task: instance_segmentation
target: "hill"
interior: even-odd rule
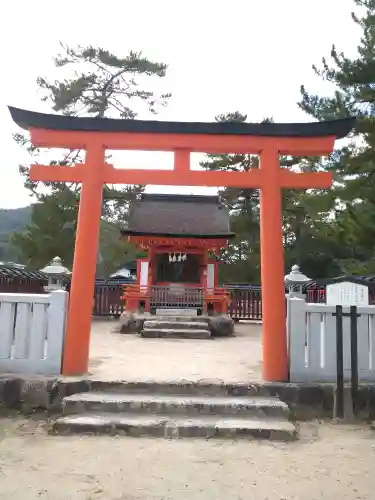
[[[14,232],[22,231],[26,225],[30,222],[32,207],[32,205],[16,209],[0,209],[0,261],[16,261],[17,257],[14,252],[9,243],[10,234]]]
[[[98,258],[98,266],[97,271],[99,276],[106,276],[113,272],[124,263],[129,262],[133,262],[137,251],[123,239],[120,237],[119,227],[102,219],[100,230],[100,252]],[[9,243],[10,235],[14,232],[21,232],[31,220],[32,205],[16,209],[0,209],[0,261],[13,262],[21,262],[16,253]],[[70,266],[70,262],[65,264]]]

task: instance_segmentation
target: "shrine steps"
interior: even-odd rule
[[[168,338],[191,339],[211,339],[211,334],[208,321],[198,316],[192,317],[180,316],[182,317],[155,316],[151,319],[147,319],[144,323],[141,335],[144,338]]]
[[[293,423],[289,421],[290,415],[288,406],[277,398],[216,396],[161,394],[89,392],[76,394],[63,398],[63,416],[54,422],[53,433],[106,434],[117,434],[129,436],[146,436],[170,438],[183,438],[192,437],[199,438],[260,439],[288,441],[297,439],[297,431]]]
[[[146,329],[146,328],[141,331],[141,337],[146,338],[157,338],[190,339],[212,339],[211,334],[209,330],[201,329],[186,329],[164,328],[160,328]]]

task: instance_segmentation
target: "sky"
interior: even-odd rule
[[[15,208],[28,205],[32,201],[18,172],[18,164],[30,162],[29,158],[13,140],[12,134],[20,130],[11,121],[7,105],[43,112],[52,112],[47,103],[41,102],[41,95],[36,84],[37,77],[58,78],[62,76],[54,67],[53,58],[60,50],[59,41],[74,47],[92,45],[107,49],[119,56],[127,54],[130,50],[141,51],[148,58],[169,64],[167,75],[157,86],[173,94],[169,104],[156,118],[162,120],[187,121],[213,121],[216,115],[237,110],[248,115],[248,121],[258,121],[266,117],[273,117],[276,122],[302,122],[311,120],[297,107],[300,85],[304,84],[309,91],[325,95],[333,91],[330,85],[317,77],[312,70],[312,64],[319,64],[323,56],[329,56],[332,44],[349,56],[355,55],[360,33],[349,15],[355,6],[353,0],[317,0],[310,2],[299,0],[235,0],[219,2],[215,0],[191,0],[187,1],[163,0],[107,0],[103,2],[68,0],[57,2],[42,0],[3,0],[0,4],[0,57],[2,68],[0,82],[1,179],[0,184],[0,208]],[[132,152],[117,154],[113,160],[117,167],[170,168],[172,159],[168,153]],[[208,189],[165,187],[148,187],[151,192],[169,192],[206,193]],[[138,116],[143,119],[156,119],[145,111]],[[200,157],[194,157],[193,162],[198,163]]]

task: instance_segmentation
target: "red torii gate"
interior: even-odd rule
[[[62,375],[80,375],[87,372],[88,366],[92,305],[96,267],[103,185],[107,183],[189,186],[237,187],[260,188],[260,220],[262,299],[263,320],[262,333],[262,360],[263,378],[268,381],[286,381],[288,376],[288,366],[285,318],[284,261],[282,231],[281,192],[282,188],[329,188],[332,182],[331,173],[296,173],[279,167],[279,155],[309,156],[326,155],[333,151],[335,140],[346,136],[354,125],[354,119],[298,124],[250,124],[175,122],[82,118],[37,113],[9,107],[12,118],[19,126],[29,131],[34,146],[50,148],[77,149],[86,150],[85,163],[72,167],[31,165],[30,176],[34,181],[82,182],[65,345]],[[117,169],[105,162],[105,149],[120,150],[174,151],[174,170]],[[190,156],[191,152],[205,152],[213,154],[237,153],[258,154],[260,158],[260,168],[245,172],[190,171]]]

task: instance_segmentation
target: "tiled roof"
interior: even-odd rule
[[[206,237],[230,237],[234,235],[230,231],[229,212],[217,196],[211,196],[156,194],[145,194],[132,204],[128,224],[128,228],[122,231],[123,234],[148,235]]]

